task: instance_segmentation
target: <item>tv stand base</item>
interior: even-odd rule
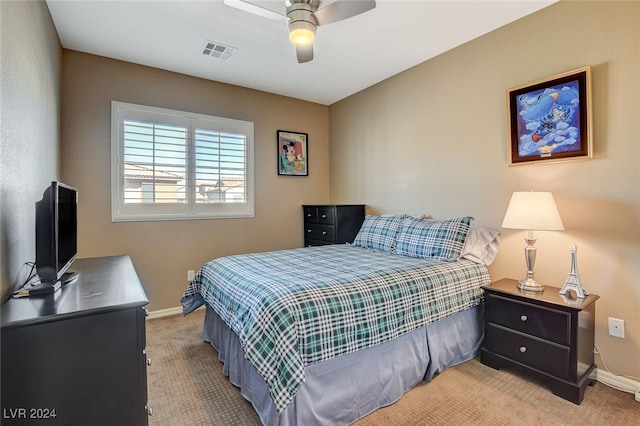
[[[52,284],[49,283],[37,285],[29,289],[29,297],[33,296],[44,295],[54,293],[61,288],[61,282],[57,281],[56,283]]]

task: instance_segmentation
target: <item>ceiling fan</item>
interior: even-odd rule
[[[313,58],[313,44],[318,26],[325,25],[342,20],[347,19],[375,8],[376,4],[375,0],[337,0],[322,7],[323,0],[284,0],[286,11],[285,16],[279,13],[248,0],[223,0],[226,5],[260,16],[281,21],[288,21],[289,33],[289,39],[296,47],[297,58],[299,63],[310,62]]]

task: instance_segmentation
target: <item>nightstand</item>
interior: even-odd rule
[[[303,205],[304,235],[304,245],[308,247],[322,245],[351,243],[354,239],[361,227],[365,217],[365,205]]]
[[[599,296],[591,294],[584,299],[570,298],[559,294],[560,288],[548,286],[541,293],[527,292],[517,289],[517,280],[503,279],[483,287],[485,294],[485,335],[481,352],[481,363],[497,369],[509,368],[525,374],[546,384],[554,394],[577,404],[582,402],[586,386],[595,384],[596,367],[594,363],[594,339],[595,303]]]

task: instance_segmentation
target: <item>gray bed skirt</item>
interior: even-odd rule
[[[223,365],[223,372],[235,386],[239,387],[244,398],[251,402],[264,425],[294,426],[299,425],[348,425],[380,408],[394,403],[404,394],[423,380],[430,381],[434,376],[450,367],[472,359],[479,351],[483,336],[483,305],[458,313],[402,336],[392,341],[305,367],[306,380],[282,414],[278,413],[269,394],[266,383],[245,358],[237,335],[230,330],[213,310],[207,307],[204,328],[204,340],[214,346]]]

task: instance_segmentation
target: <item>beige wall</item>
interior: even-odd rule
[[[587,290],[600,296],[596,311],[596,344],[613,373],[640,377],[640,137],[640,29],[640,2],[561,2],[464,45],[331,106],[330,111],[331,202],[360,202],[368,204],[370,213],[432,214],[439,219],[473,214],[476,223],[502,230],[502,242],[498,257],[490,269],[492,278],[524,277],[524,232],[499,229],[512,191],[532,189],[553,192],[566,228],[565,232],[538,232],[536,277],[545,284],[561,287],[569,274],[571,242],[578,246],[578,270]],[[507,167],[505,89],[587,65],[592,65],[595,159],[588,161]],[[625,320],[626,339],[608,336],[607,327],[608,316]],[[595,357],[600,368],[604,365],[599,357]]]
[[[0,217],[1,235],[0,248],[1,300],[4,301],[14,287],[24,281],[28,270],[24,265],[35,260],[35,201],[41,199],[44,190],[52,180],[58,179],[58,154],[61,47],[45,2],[0,1],[1,32],[0,97],[1,124],[0,161]]]
[[[301,205],[305,203],[325,203],[329,201],[328,140],[328,107],[302,101],[77,52],[63,50],[61,150],[62,181],[79,188],[79,257],[92,257],[127,253],[131,256],[150,299],[149,309],[156,310],[177,307],[186,285],[187,269],[198,270],[202,264],[213,258],[230,254],[300,247],[303,243]],[[110,111],[112,100],[121,101],[250,121],[255,123],[255,217],[250,219],[231,219],[112,223],[110,214]],[[277,176],[277,129],[306,132],[309,136],[309,177]]]

